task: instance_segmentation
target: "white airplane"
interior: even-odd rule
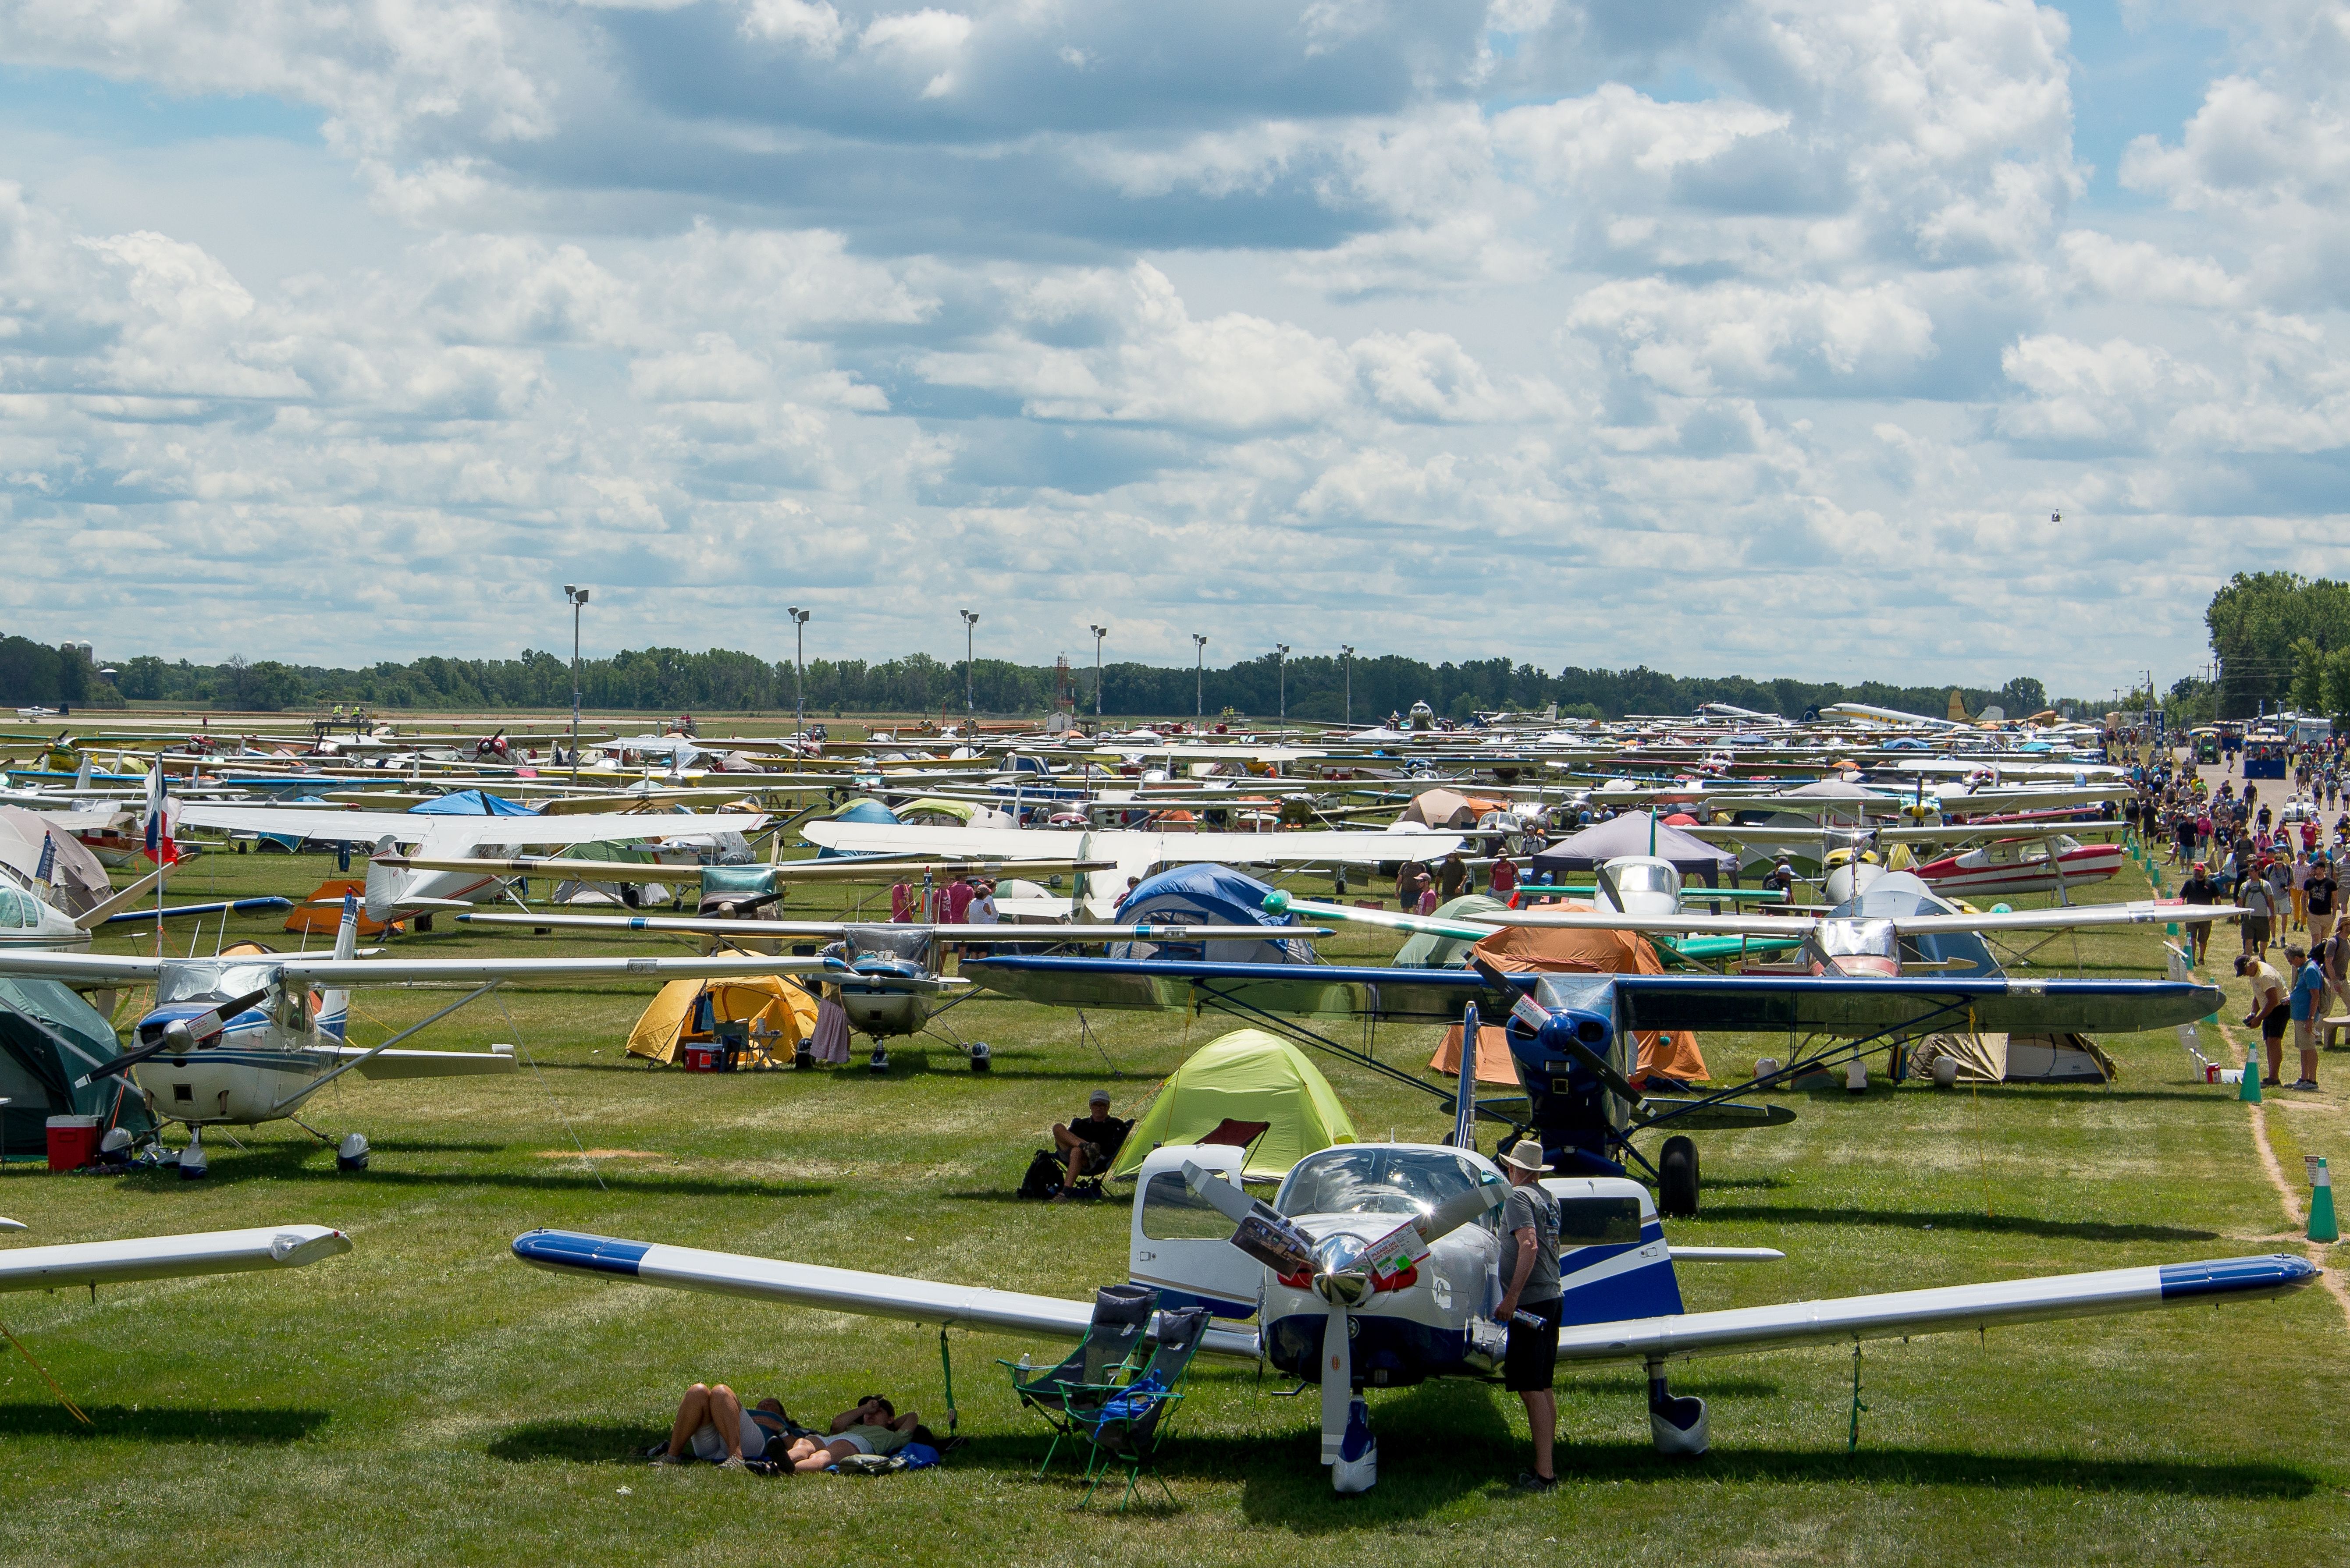
[[[546,817],[535,815],[482,816],[191,804],[180,809],[181,825],[325,842],[369,846],[416,845],[423,859],[459,859],[478,857],[483,851],[532,845],[569,845],[610,840],[660,839],[754,832],[768,819],[762,814],[584,814]],[[502,896],[504,887],[495,875],[461,871],[377,872],[371,865],[365,903],[369,919],[383,924],[411,914],[428,918],[437,909],[465,908],[477,895]]]
[[[961,857],[1014,861],[1040,857],[1112,861],[1115,871],[1080,874],[1073,900],[1098,919],[1113,918],[1129,886],[1165,866],[1204,862],[1236,867],[1373,867],[1411,860],[1437,860],[1464,846],[1461,835],[1441,832],[1347,831],[1252,833],[920,827],[900,825],[826,821],[807,824],[799,831],[810,842],[843,854]]]
[[[837,857],[726,866],[600,861],[544,857],[443,858],[385,854],[371,857],[370,873],[379,865],[392,872],[439,871],[629,885],[640,883],[700,884],[702,909],[747,911],[779,899],[792,884],[876,883],[909,879],[951,879],[1107,870],[1115,864],[1107,860],[901,859],[876,856]]]
[[[838,967],[823,960],[733,955],[646,958],[402,959],[357,956],[357,900],[348,898],[332,953],[237,955],[184,960],[59,952],[0,952],[0,974],[58,980],[78,987],[153,986],[156,1002],[135,1028],[136,1047],[106,1062],[93,1062],[76,1087],[99,1077],[120,1075],[136,1086],[159,1121],[180,1122],[191,1129],[195,1158],[181,1157],[182,1175],[202,1174],[201,1127],[216,1125],[248,1126],[284,1118],[304,1127],[296,1113],[323,1086],[354,1069],[370,1079],[504,1075],[516,1070],[511,1044],[479,1053],[395,1050],[395,1044],[508,981],[577,978],[705,978],[827,971]],[[350,988],[423,981],[477,983],[477,989],[371,1048],[345,1043]],[[351,1169],[365,1165],[365,1138],[353,1133],[341,1143],[341,1159]],[[961,985],[960,981],[935,979],[909,983],[934,989]],[[895,983],[884,975],[868,982],[884,990]]]
[[[1159,1292],[1154,1332],[1174,1332],[1176,1313],[1204,1310],[1221,1321],[1201,1334],[1203,1354],[1263,1362],[1321,1390],[1322,1457],[1338,1490],[1363,1490],[1377,1479],[1362,1388],[1413,1386],[1432,1377],[1496,1378],[1507,1335],[1492,1316],[1502,1297],[1503,1175],[1472,1147],[1389,1143],[1339,1146],[1308,1157],[1291,1170],[1269,1206],[1241,1189],[1242,1149],[1217,1146],[1170,1146],[1153,1151],[1139,1174],[1130,1228],[1128,1278]],[[1627,1178],[1547,1178],[1543,1185],[1561,1200],[1563,1316],[1559,1360],[1571,1363],[1629,1362],[1645,1366],[1652,1442],[1666,1454],[1700,1455],[1711,1444],[1704,1400],[1671,1395],[1665,1374],[1671,1360],[1810,1344],[1836,1344],[2281,1295],[2314,1281],[2320,1270],[2299,1257],[2279,1255],[2157,1265],[1700,1313],[1685,1311],[1673,1262],[1772,1258],[1768,1250],[1675,1248],[1668,1243],[1647,1189]],[[1087,1332],[1089,1306],[1064,1298],[543,1229],[515,1238],[515,1256],[539,1268],[935,1325],[1074,1339]],[[1238,1223],[1230,1241],[1210,1232],[1211,1213]]]

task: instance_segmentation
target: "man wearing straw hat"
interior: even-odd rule
[[[1538,1184],[1546,1162],[1540,1138],[1523,1138],[1499,1159],[1512,1187],[1503,1212],[1504,1248],[1515,1244],[1514,1262],[1504,1266],[1508,1282],[1495,1316],[1509,1331],[1503,1370],[1505,1388],[1520,1395],[1525,1406],[1534,1440],[1534,1468],[1519,1474],[1514,1484],[1523,1490],[1548,1491],[1556,1486],[1553,1455],[1556,1419],[1554,1383],[1562,1311],[1558,1200]]]

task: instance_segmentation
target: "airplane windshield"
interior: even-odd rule
[[[1276,1197],[1275,1207],[1284,1216],[1373,1213],[1408,1215],[1430,1213],[1445,1199],[1477,1186],[1482,1173],[1461,1156],[1436,1149],[1352,1148],[1341,1147],[1311,1157],[1295,1166]]]
[[[226,964],[208,963],[164,964],[158,980],[157,1002],[164,1002],[229,999],[262,990],[275,982],[276,966],[263,964]]]
[[[1611,867],[1611,874],[1619,888],[1626,892],[1649,892],[1670,894],[1677,892],[1671,867],[1644,862]]]
[[[1831,958],[1867,955],[1883,957],[1898,955],[1898,940],[1892,921],[1882,919],[1824,919],[1816,929],[1815,940],[1822,952]]]

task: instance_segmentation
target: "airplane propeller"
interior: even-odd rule
[[[269,988],[263,988],[217,1005],[192,1019],[168,1021],[158,1042],[113,1058],[76,1080],[75,1088],[84,1087],[97,1079],[118,1075],[161,1054],[175,1054],[201,1048],[224,1032],[227,1021],[267,998]]]
[[[1186,1161],[1182,1176],[1191,1191],[1239,1225],[1231,1242],[1276,1273],[1285,1283],[1308,1286],[1326,1302],[1326,1314],[1320,1354],[1322,1462],[1338,1462],[1352,1395],[1350,1312],[1414,1268],[1435,1241],[1502,1204],[1507,1195],[1503,1186],[1481,1184],[1451,1197],[1426,1214],[1413,1217],[1366,1245],[1340,1236],[1319,1243],[1279,1212],[1194,1162]]]

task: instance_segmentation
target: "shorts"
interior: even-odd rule
[[[1541,1327],[1529,1326],[1513,1316],[1509,1323],[1503,1370],[1505,1390],[1520,1393],[1550,1389],[1554,1384],[1564,1303],[1562,1297],[1541,1303],[1521,1303],[1519,1313],[1541,1319]]]
[[[2267,943],[2270,940],[2272,920],[2270,917],[2247,915],[2241,919],[2242,936],[2247,942]]]
[[[696,1457],[713,1463],[723,1463],[728,1457],[726,1447],[716,1427],[706,1420],[691,1436],[691,1446]],[[741,1449],[745,1459],[764,1456],[768,1436],[752,1418],[747,1411],[741,1416]]]
[[[2316,1050],[2315,1018],[2309,1018],[2293,1020],[2293,1025],[2296,1049],[2304,1052]]]
[[[2325,911],[2310,910],[2307,918],[2310,933],[2314,941],[2324,940],[2333,930],[2335,916],[2331,910]]]
[[[2262,1018],[2262,1030],[2264,1042],[2282,1042],[2288,1023],[2292,1023],[2290,1003],[2281,1003],[2274,1006]]]
[[[848,1445],[856,1454],[868,1455],[874,1452],[871,1444],[864,1438],[852,1434],[844,1434],[828,1439],[828,1443],[844,1443]]]

